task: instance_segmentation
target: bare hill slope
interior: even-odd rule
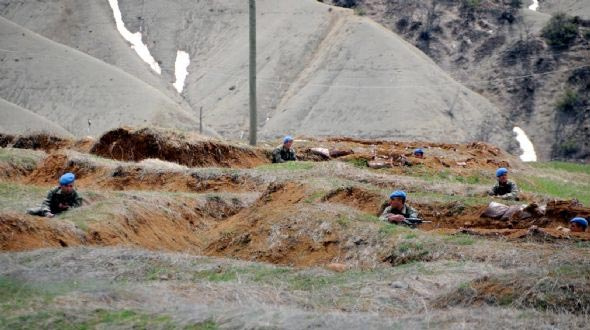
[[[64,128],[76,135],[85,135],[88,131],[87,120],[92,120],[91,134],[98,134],[121,124],[139,125],[148,123],[165,127],[194,128],[199,126],[191,115],[161,92],[128,73],[82,53],[42,37],[3,18],[0,18],[0,48],[8,51],[0,53],[3,64],[0,68],[0,96],[11,102],[28,109],[55,122],[61,123]]]
[[[272,137],[286,133],[317,135],[352,135],[366,137],[424,138],[450,141],[487,140],[505,146],[507,142],[503,119],[488,101],[458,84],[418,50],[395,35],[367,19],[356,16],[352,11],[327,6],[312,0],[300,1],[258,1],[258,30],[259,123],[263,137]],[[248,117],[247,60],[247,6],[233,1],[179,1],[172,4],[149,1],[126,1],[121,7],[126,25],[132,29],[142,15],[146,41],[155,57],[162,60],[164,72],[170,72],[177,49],[188,51],[191,59],[185,95],[193,107],[204,106],[206,123],[225,136],[237,137],[247,130]]]
[[[62,127],[28,110],[0,98],[0,118],[3,118],[0,122],[0,132],[7,134],[17,134],[27,130],[29,134],[33,132],[40,133],[38,132],[50,133],[55,135],[71,137],[71,133],[70,133]]]

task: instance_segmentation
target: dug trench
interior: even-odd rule
[[[378,193],[357,187],[337,188],[320,194],[309,185],[295,182],[270,183],[262,191],[214,194],[125,191],[109,193],[99,192],[92,194],[89,204],[53,219],[40,218],[8,212],[0,212],[0,249],[7,251],[27,250],[47,247],[132,245],[154,250],[181,251],[201,255],[227,257],[285,265],[305,267],[339,263],[368,269],[382,263],[397,265],[415,261],[430,261],[439,258],[452,258],[459,253],[451,247],[442,252],[423,245],[436,244],[435,240],[429,243],[409,244],[400,238],[400,233],[411,236],[414,230],[380,222],[376,217],[384,202]],[[538,235],[525,228],[532,222],[545,227],[542,235],[546,239],[565,238],[579,240],[590,240],[589,234],[551,234],[555,226],[565,224],[568,216],[573,213],[586,212],[590,215],[589,209],[562,203],[549,206],[546,216],[514,229],[509,228],[506,222],[481,218],[478,214],[481,208],[463,206],[456,203],[416,204],[415,205],[431,223],[422,225],[422,231],[436,231],[451,235],[466,233],[465,222],[471,222],[470,234],[498,237],[521,238]]]
[[[377,218],[384,206],[383,189],[392,189],[374,184],[369,190],[366,178],[359,178],[357,184],[321,189],[305,180],[297,181],[259,175],[257,170],[191,168],[157,159],[144,159],[137,163],[111,160],[64,149],[51,152],[34,167],[12,179],[18,184],[48,187],[54,184],[58,174],[68,171],[76,173],[78,186],[87,191],[87,204],[54,219],[37,218],[12,212],[0,211],[0,249],[10,251],[77,245],[134,245],[150,249],[178,251],[298,266],[311,266],[338,263],[368,268],[385,263],[397,265],[415,261],[427,261],[455,255],[455,250],[436,251],[436,234],[431,243],[407,244],[399,235],[413,236],[422,232],[440,233],[444,235],[467,234],[499,239],[588,240],[590,235],[566,233],[556,230],[560,226],[566,226],[568,219],[575,215],[589,216],[590,209],[569,202],[555,201],[548,203],[543,214],[534,214],[524,219],[497,219],[482,217],[486,205],[467,205],[460,201],[438,202],[417,199],[411,202],[428,222],[413,230],[381,222]],[[477,155],[503,158],[502,151],[484,144],[474,144],[466,147],[434,144],[430,148]],[[234,163],[224,158],[211,162],[216,166],[245,167],[266,163],[267,159],[258,163],[254,160]],[[334,148],[358,150],[367,146],[363,141],[333,140]],[[395,147],[406,151],[415,145],[390,142],[378,142],[383,153]],[[424,162],[424,166],[436,170],[443,166],[436,160]],[[175,153],[143,154],[165,159]],[[124,138],[113,139],[103,145],[121,144]],[[158,143],[176,144],[174,139],[160,139]],[[131,137],[134,131],[122,130],[119,135]],[[484,167],[497,166],[485,160]],[[151,136],[145,131],[141,131],[140,137]],[[209,160],[196,165],[208,166]],[[465,166],[454,166],[460,171]],[[426,244],[434,244],[430,250]]]

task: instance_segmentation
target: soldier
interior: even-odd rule
[[[519,200],[519,191],[517,185],[513,182],[508,179],[508,170],[505,168],[500,168],[496,171],[496,175],[498,182],[488,193],[491,196],[496,196],[503,199],[508,200]]]
[[[415,219],[419,218],[419,214],[415,209],[406,204],[406,192],[397,190],[393,192],[390,196],[389,206],[385,208],[379,219],[391,223],[402,224],[407,219]]]
[[[423,149],[419,148],[418,148],[414,150],[413,155],[417,158],[422,158],[420,159],[424,158],[424,153]]]
[[[32,215],[48,217],[52,217],[71,208],[82,206],[82,199],[74,188],[75,175],[72,173],[66,173],[59,178],[59,185],[48,192],[47,196],[40,207],[27,209],[27,213]]]
[[[273,151],[272,156],[272,163],[283,163],[289,161],[295,161],[297,160],[296,156],[296,152],[294,148],[292,148],[293,140],[292,136],[285,136],[283,140],[283,145],[278,147]]]
[[[571,220],[570,219],[570,224],[569,229],[573,232],[585,232],[588,226],[588,223],[586,219],[580,217],[576,217]]]

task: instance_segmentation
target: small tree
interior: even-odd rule
[[[568,48],[574,42],[578,35],[579,27],[575,20],[563,13],[559,13],[554,15],[543,29],[542,31],[542,35],[553,48],[562,49]]]

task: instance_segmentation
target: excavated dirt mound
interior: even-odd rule
[[[424,142],[406,142],[379,140],[367,140],[344,137],[321,139],[310,138],[297,143],[296,147],[302,151],[297,156],[307,160],[322,160],[331,159],[324,156],[310,153],[312,147],[321,147],[335,154],[339,157],[330,157],[365,165],[374,168],[392,168],[400,172],[404,167],[419,166],[436,170],[448,169],[458,173],[465,170],[480,169],[492,170],[498,167],[518,167],[520,162],[517,158],[494,146],[481,142],[476,142],[469,144],[455,144]],[[418,148],[423,148],[426,157],[422,158],[414,157],[413,151]]]
[[[336,233],[332,232],[328,229],[324,230],[298,217],[299,203],[307,196],[304,185],[292,183],[271,185],[257,203],[250,208],[242,212],[222,223],[211,233],[213,242],[205,250],[207,254],[218,256],[229,256],[242,259],[300,266],[308,266],[328,263],[342,253],[340,241]]]
[[[175,201],[167,202],[165,207],[156,205],[148,201],[142,200],[142,196],[137,196],[126,204],[125,209],[114,215],[109,220],[87,222],[84,230],[74,225],[57,218],[44,218],[25,215],[0,213],[0,250],[9,251],[29,250],[38,248],[83,245],[99,245],[103,246],[118,245],[135,245],[150,249],[180,251],[191,251],[198,253],[206,243],[208,237],[205,233],[220,221],[241,211],[246,206],[237,200],[227,201],[214,197],[208,198],[204,203],[193,200]]]
[[[112,159],[128,161],[138,161],[150,158],[155,158],[192,167],[226,167],[249,168],[270,162],[267,151],[252,148],[235,146],[199,137],[188,136],[181,133],[162,131],[146,128],[136,130],[129,128],[119,128],[105,133],[92,148],[91,153]]]
[[[79,245],[86,243],[85,236],[83,232],[70,224],[54,220],[49,220],[45,218],[35,218],[21,215],[11,214],[0,214],[0,250],[5,251],[19,251],[50,247],[63,247]]]
[[[356,187],[346,187],[342,188],[339,188],[330,192],[323,197],[323,201],[328,201],[333,203],[344,204],[370,214],[378,215],[382,212],[385,203],[382,195]]]
[[[14,136],[12,135],[0,133],[0,147],[4,148],[9,146],[10,145],[11,145],[14,140]]]
[[[16,136],[13,140],[10,146],[14,148],[25,149],[33,149],[35,150],[40,149],[46,151],[46,152],[71,146],[74,142],[71,140],[49,135],[45,134],[36,134],[30,135]]]
[[[51,185],[55,183],[60,175],[65,172],[71,172],[76,174],[78,185],[88,189],[131,190],[150,190],[174,192],[215,192],[219,191],[230,192],[253,191],[265,190],[264,184],[245,174],[204,174],[187,169],[162,171],[147,164],[99,164],[84,156],[78,157],[70,157],[64,153],[55,153],[50,155],[24,180],[28,183],[46,185]]]

